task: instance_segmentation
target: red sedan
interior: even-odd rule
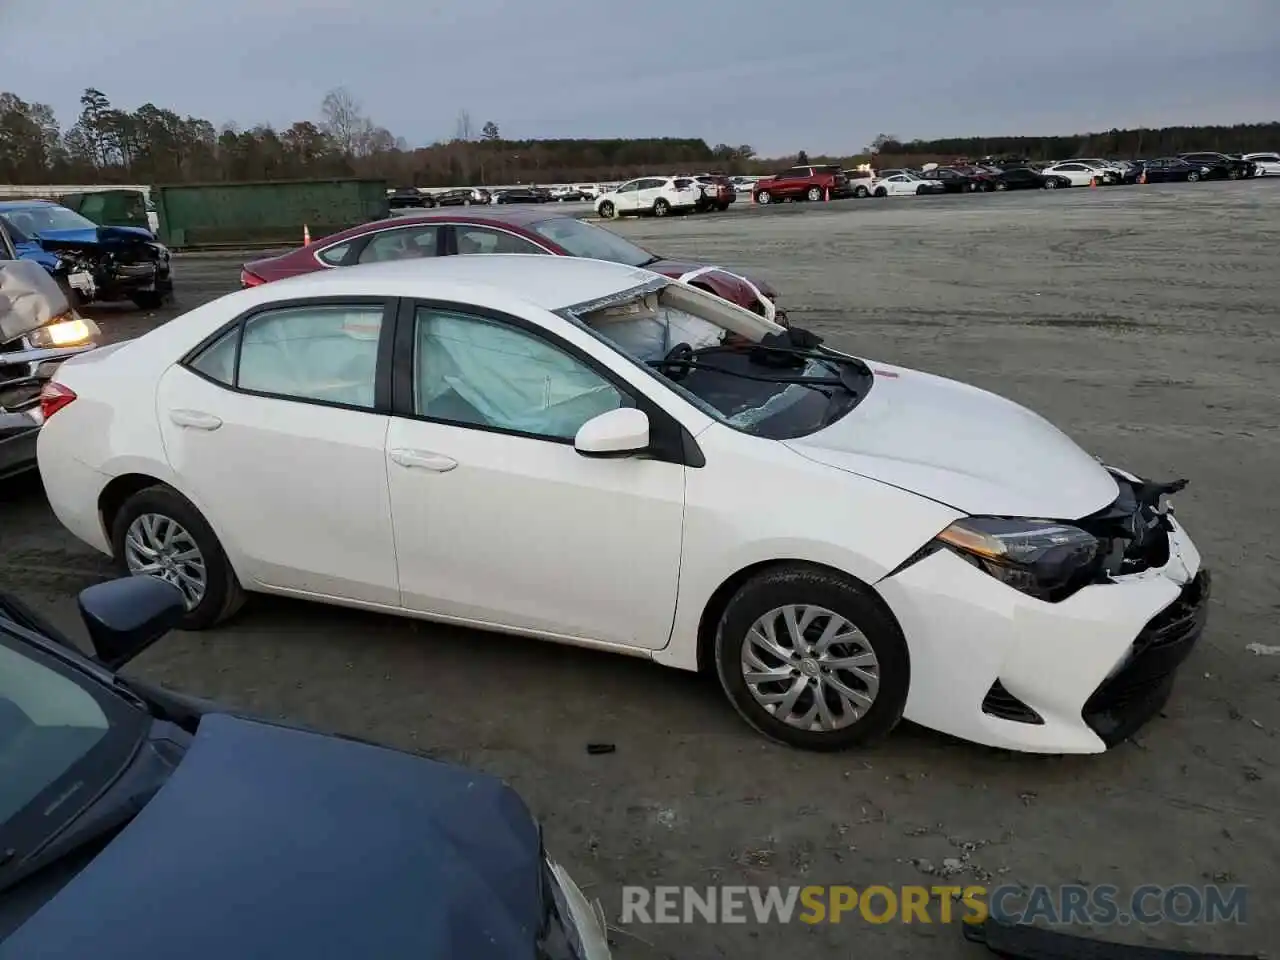
[[[247,287],[315,271],[377,261],[463,254],[513,253],[587,257],[642,267],[672,278],[682,279],[752,311],[785,322],[783,312],[775,307],[777,293],[768,284],[720,267],[663,258],[644,249],[611,232],[572,217],[557,215],[543,208],[512,207],[480,212],[441,209],[364,224],[316,241],[284,255],[247,262],[241,272],[241,285]]]

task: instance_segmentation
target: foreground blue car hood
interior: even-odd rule
[[[96,858],[33,917],[0,946],[3,960],[132,960],[176,956],[186,960],[274,960],[278,958],[400,960],[514,960],[534,957],[539,924],[542,853],[538,827],[517,793],[493,777],[374,746],[218,714],[205,716],[193,744],[166,786]]]

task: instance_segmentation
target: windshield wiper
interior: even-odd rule
[[[664,258],[656,255],[651,255],[649,258],[634,266],[641,268],[646,267],[658,262]]]
[[[843,376],[831,377],[821,377],[805,375],[788,375],[784,373],[758,374],[703,361],[702,357],[719,353],[741,356],[750,355],[750,349],[740,349],[729,347],[711,347],[695,352],[686,344],[679,344],[661,360],[648,361],[647,365],[668,375],[677,381],[683,379],[689,372],[698,371],[711,372],[758,382],[805,386],[816,390],[829,398],[833,395],[828,388],[844,388],[856,396],[859,392],[858,387]],[[788,367],[796,366],[789,362]]]

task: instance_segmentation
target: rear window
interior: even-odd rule
[[[685,189],[692,185],[693,181],[685,178],[679,178],[674,181],[674,184],[677,189]]]

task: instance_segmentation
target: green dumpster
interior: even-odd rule
[[[149,228],[145,195],[141,191],[124,189],[103,190],[69,194],[61,197],[58,202],[99,225]]]
[[[305,228],[314,239],[369,221],[389,217],[386,180],[346,178],[321,180],[165,185],[152,188],[152,196],[158,215],[161,240],[174,248],[268,246],[301,244]]]

